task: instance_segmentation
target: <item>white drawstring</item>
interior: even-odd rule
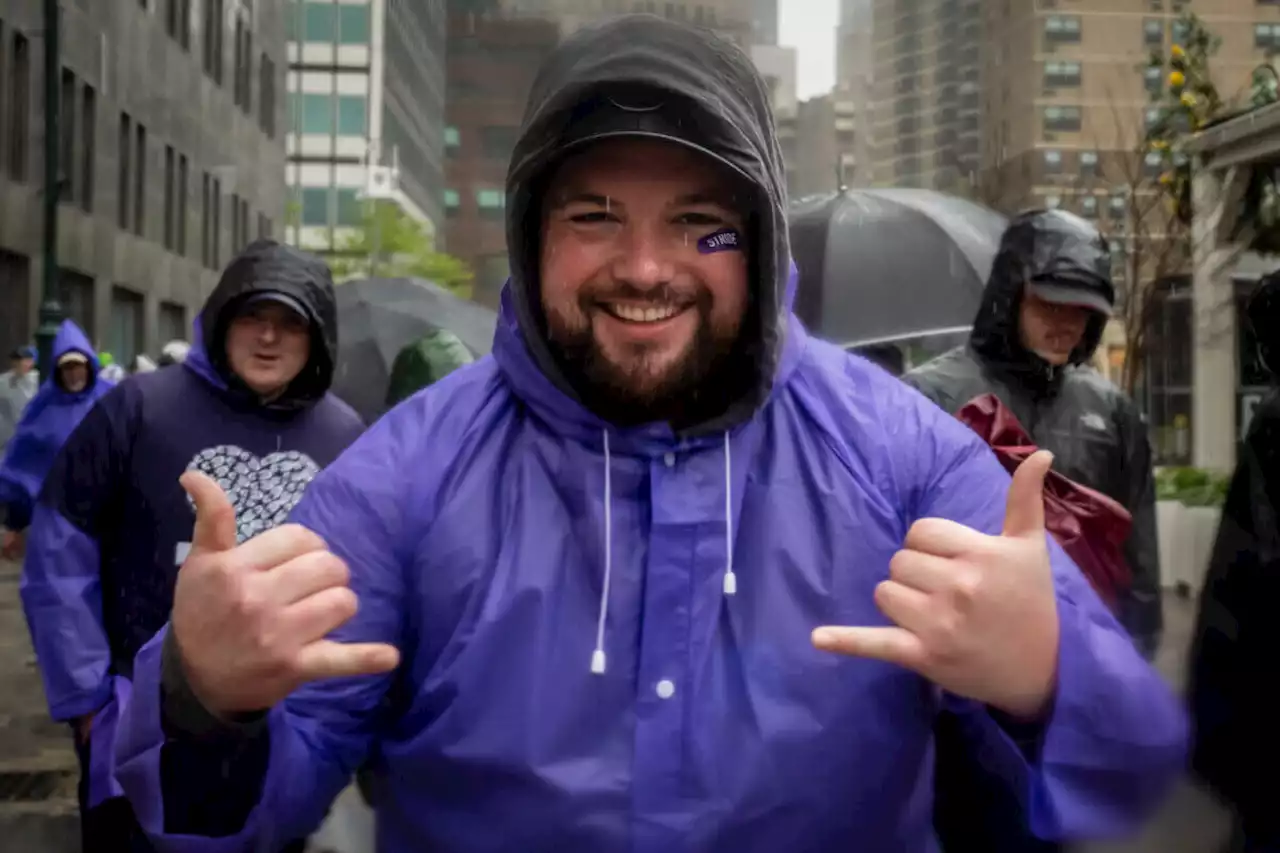
[[[609,433],[602,430],[605,468],[604,479],[604,574],[595,645],[591,660],[591,672],[598,675],[606,673],[607,660],[603,645],[608,611],[612,569],[612,498],[611,455]],[[732,474],[730,434],[727,430],[724,434],[724,471],[725,559],[726,563],[723,584],[724,595],[735,595],[737,591],[737,580],[733,565]]]
[[[730,433],[726,430],[724,434],[724,471],[725,479],[724,490],[725,512],[725,552],[726,566],[724,580],[724,595],[736,595],[737,585],[733,564],[733,548],[734,542],[733,533],[731,488],[732,480]]]
[[[603,430],[603,447],[605,463],[604,484],[604,574],[597,629],[596,643],[591,662],[591,671],[595,674],[604,674],[606,670],[606,657],[603,647],[604,636],[608,607],[612,568],[612,517],[611,456],[608,430]]]

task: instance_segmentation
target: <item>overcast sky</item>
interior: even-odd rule
[[[835,31],[838,21],[838,0],[780,0],[780,27],[779,40],[782,44],[796,47],[798,56],[798,96],[803,99],[828,92],[834,86],[835,72]]]

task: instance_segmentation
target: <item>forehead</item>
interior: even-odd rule
[[[553,204],[577,193],[609,191],[615,195],[624,191],[642,192],[675,196],[704,195],[727,205],[745,206],[747,202],[742,181],[726,167],[706,154],[676,143],[640,138],[625,138],[599,142],[569,156],[553,175],[549,189],[550,200]]]

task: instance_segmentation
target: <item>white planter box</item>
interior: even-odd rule
[[[1176,501],[1158,501],[1157,506],[1157,531],[1159,544],[1162,587],[1188,593],[1193,596],[1198,595],[1203,584],[1217,531],[1220,509],[1215,507],[1188,507]]]

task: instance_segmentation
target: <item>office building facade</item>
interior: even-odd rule
[[[445,0],[291,0],[287,18],[289,43],[288,110],[289,121],[287,181],[291,195],[289,238],[298,245],[325,254],[340,253],[348,237],[361,225],[364,202],[375,199],[391,201],[439,238],[445,214],[445,39],[447,31]]]
[[[230,256],[256,237],[278,234],[284,209],[284,0],[63,0],[62,5],[59,156],[61,176],[57,258],[60,302],[68,315],[82,325],[96,345],[123,362],[142,352],[155,356],[166,339],[189,338],[190,322]],[[41,0],[0,0],[0,350],[32,339],[42,292],[44,165],[44,38]]]

